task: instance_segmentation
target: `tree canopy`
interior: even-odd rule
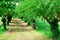
[[[13,12],[15,8],[16,4],[18,1],[19,0],[0,0],[0,15],[3,15],[7,13],[8,12]]]
[[[25,0],[22,2],[20,1],[18,6],[16,6],[16,12],[19,14],[20,14],[20,16],[24,16],[25,17],[30,16],[31,18],[34,17],[41,17],[39,16],[48,17],[48,15],[50,19],[54,18],[57,13],[58,15],[60,11],[59,8],[60,10],[60,5],[58,4],[60,4],[59,0]],[[17,11],[18,11],[19,12],[17,12]],[[19,15],[18,15],[18,16],[19,16]]]

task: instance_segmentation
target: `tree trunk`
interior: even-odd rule
[[[35,31],[36,30],[35,21],[35,19],[32,19],[32,27]]]
[[[45,18],[47,21],[51,26],[50,28],[53,35],[52,39],[53,37],[53,39],[57,39],[59,35],[58,23],[58,19],[56,18],[54,18],[51,22],[46,18]]]

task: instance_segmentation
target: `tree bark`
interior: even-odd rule
[[[54,18],[51,22],[46,18],[45,18],[47,21],[51,26],[50,28],[53,35],[53,39],[57,39],[57,38],[59,35],[58,23],[58,19],[56,18]]]

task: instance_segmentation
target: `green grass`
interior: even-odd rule
[[[51,31],[49,31],[37,30],[39,32],[43,33],[47,36],[51,38],[52,36],[52,35]]]
[[[3,36],[3,35],[7,30],[4,30],[3,25],[1,25],[0,28],[0,37]],[[5,26],[8,28],[6,29],[9,29],[9,26]]]
[[[43,19],[45,18],[39,18],[38,20],[37,18],[35,25],[36,23],[37,30],[38,32],[42,32],[43,33],[49,37],[53,36],[52,35],[52,34],[50,30],[50,26],[46,20]]]
[[[50,27],[47,23],[39,22],[40,21],[36,22],[37,30],[39,32],[43,33],[47,36],[51,38],[52,37],[52,33],[50,29]],[[59,25],[59,32],[60,30],[60,23],[58,23]],[[59,36],[57,40],[60,40],[60,38]]]

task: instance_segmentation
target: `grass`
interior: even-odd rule
[[[44,23],[41,23],[41,24],[40,23],[36,23],[36,24],[39,24],[39,25],[37,25],[38,27],[37,27],[37,31],[43,33],[50,38],[52,37],[52,32],[50,31],[50,26],[49,25],[47,25],[47,23],[44,24]],[[59,24],[59,31],[60,31],[60,22],[58,24]],[[60,40],[60,37],[59,36],[57,40]],[[39,25],[41,25],[39,26]],[[45,28],[44,28],[45,27]]]
[[[47,30],[47,31],[37,29],[37,31],[43,33],[47,36],[51,38],[52,36],[52,35],[51,31]]]
[[[45,21],[41,19],[38,20],[37,18],[36,24],[37,30],[38,32],[42,32],[43,33],[49,37],[53,36],[52,35],[51,31],[50,30],[50,26],[47,21]]]
[[[3,35],[7,30],[4,30],[3,25],[1,25],[0,28],[0,37],[3,36]],[[5,26],[8,28],[6,29],[9,29],[9,26]]]

